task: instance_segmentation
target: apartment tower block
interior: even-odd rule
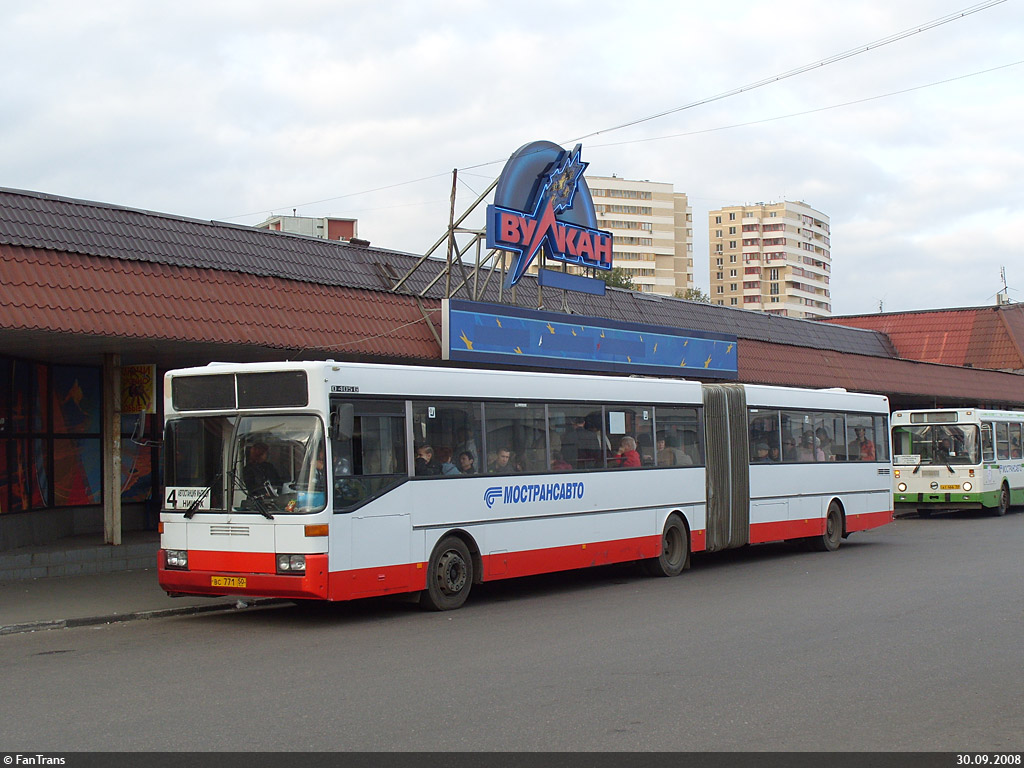
[[[829,217],[801,202],[786,201],[727,207],[709,212],[710,296],[712,303],[799,318],[831,317],[830,280],[831,263]]]

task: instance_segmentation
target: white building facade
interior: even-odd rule
[[[692,213],[686,194],[674,192],[673,184],[587,175],[587,181],[600,228],[613,234],[613,265],[631,276],[636,290],[667,296],[672,296],[694,286]]]

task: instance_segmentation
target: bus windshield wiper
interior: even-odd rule
[[[208,495],[212,493],[213,486],[221,476],[223,473],[218,472],[212,480],[210,485],[206,487],[190,505],[189,505],[184,514],[184,519],[191,519],[199,509],[202,502]]]
[[[247,499],[251,501],[256,510],[263,516],[268,519],[273,520],[274,518],[267,507],[262,497],[248,491],[239,479],[235,471],[230,471],[229,475],[232,485],[235,490],[240,490],[247,494]]]

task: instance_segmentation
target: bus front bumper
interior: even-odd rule
[[[164,550],[160,550],[158,561],[158,583],[164,591],[173,596],[182,595],[216,596],[235,595],[254,597],[276,597],[292,599],[328,599],[328,558],[326,554],[306,556],[306,569],[304,574],[253,573],[167,568]]]
[[[982,493],[948,492],[944,493],[894,493],[894,505],[897,510],[924,508],[938,510],[977,509],[998,506],[998,492]]]

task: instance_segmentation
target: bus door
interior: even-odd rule
[[[745,390],[742,384],[704,384],[702,388],[705,420],[707,513],[706,518],[706,551],[714,551],[742,546],[749,543],[750,523],[749,446]]]
[[[331,439],[332,475],[335,516],[346,518],[345,523],[333,525],[338,535],[332,535],[332,547],[344,548],[349,558],[347,568],[365,577],[352,583],[351,594],[394,592],[412,587],[409,569],[403,566],[411,561],[412,532],[408,504],[394,501],[394,496],[408,480],[408,458],[405,403],[400,400],[332,400]],[[351,536],[347,542],[339,538],[343,532]]]

